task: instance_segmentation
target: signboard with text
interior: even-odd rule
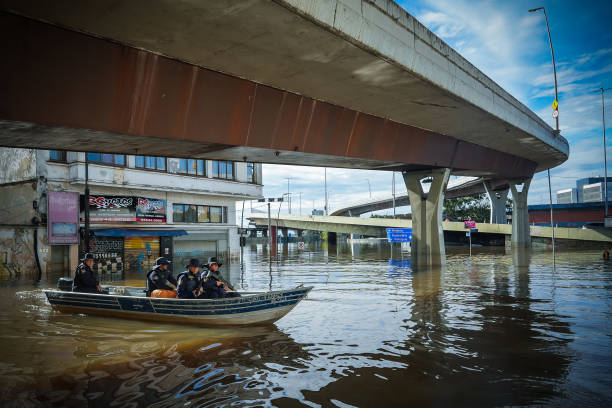
[[[387,236],[389,242],[411,242],[412,238],[412,228],[387,228]]]
[[[464,221],[464,228],[468,229],[467,228],[471,229],[476,228],[476,222],[473,220],[467,220],[469,221]]]
[[[77,244],[79,239],[78,235],[79,197],[78,193],[60,192],[49,191],[48,196],[48,243],[51,245]]]
[[[90,195],[89,202],[90,222],[135,222],[166,223],[166,200],[134,196],[119,196],[97,195]],[[81,213],[81,220],[84,220],[84,213]]]

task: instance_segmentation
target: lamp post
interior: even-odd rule
[[[608,218],[608,195],[607,174],[607,164],[606,141],[606,136],[605,113],[605,104],[604,95],[605,91],[612,90],[612,88],[606,88],[600,87],[601,94],[602,106],[602,112],[603,134],[603,140],[604,162],[604,185],[605,217]]]
[[[84,211],[85,221],[85,243],[84,253],[88,253],[90,250],[90,210],[90,202],[90,193],[88,181],[89,175],[88,157],[88,153],[85,151],[85,195],[84,199],[85,203]]]
[[[366,180],[368,184],[369,194],[371,200],[372,197],[371,188],[369,179],[367,177]]]
[[[328,213],[328,202],[327,183],[327,170],[325,166],[324,178],[325,176],[325,182],[324,180],[325,186],[325,200],[324,213],[327,217]]]
[[[535,12],[542,10],[544,14],[545,18],[552,60],[554,79],[555,101],[553,114],[556,124],[555,134],[559,135],[560,131],[559,126],[558,101],[558,89],[555,58],[549,25],[545,7],[537,7],[539,8],[530,9],[529,12]],[[551,184],[550,169],[547,170],[549,190],[550,210],[551,233],[553,254],[553,265],[555,261],[555,245],[554,222],[553,214],[552,191]]]
[[[288,190],[287,189],[288,199],[288,211],[290,215],[291,213],[291,205],[290,188],[290,179],[292,178],[286,178],[287,182],[287,186]]]
[[[396,216],[396,207],[395,196],[396,198],[395,189],[395,171],[393,171],[392,178],[392,190],[393,208],[393,217],[395,220]]]

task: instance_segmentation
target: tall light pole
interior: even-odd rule
[[[366,178],[366,180],[368,184],[369,193],[370,199],[372,199],[372,195],[371,190],[370,182],[368,178]]]
[[[530,9],[529,12],[535,12],[541,10],[543,11],[545,18],[551,52],[553,68],[554,80],[555,100],[553,104],[554,109],[553,114],[556,124],[555,132],[557,136],[560,134],[559,124],[558,103],[558,90],[556,70],[556,66],[553,47],[550,30],[545,7],[537,7],[539,8]],[[547,169],[549,190],[550,210],[551,229],[552,233],[551,238],[552,238],[553,256],[553,265],[555,261],[555,242],[554,225],[553,210],[552,193],[551,184],[550,169]]]
[[[287,186],[288,188],[287,193],[289,202],[288,203],[288,211],[290,215],[291,213],[291,205],[290,188],[290,179],[292,178],[286,178],[287,182]]]
[[[603,131],[603,135],[604,167],[604,184],[605,216],[607,219],[608,215],[608,195],[607,174],[607,164],[606,141],[606,136],[605,113],[605,104],[604,95],[605,91],[612,90],[612,88],[606,88],[600,87],[602,103],[602,115]]]
[[[301,202],[301,198],[303,193],[301,192],[296,193],[299,195],[299,214],[301,217],[301,209],[302,207]]]

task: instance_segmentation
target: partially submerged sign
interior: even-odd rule
[[[389,242],[411,242],[412,238],[412,228],[387,228],[387,236]]]
[[[464,221],[464,228],[468,229],[467,228],[471,229],[476,228],[476,222],[473,220],[467,220],[469,221]]]

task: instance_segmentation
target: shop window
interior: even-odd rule
[[[135,156],[135,168],[142,168],[154,170],[158,170],[165,171],[166,169],[166,157],[146,156]]]
[[[216,161],[212,161],[212,177],[217,178],[233,180],[234,178],[234,162],[218,161],[214,160]]]
[[[121,154],[116,154],[94,153],[87,153],[87,159],[91,162],[107,164],[121,166],[125,166],[125,155]]]
[[[185,222],[185,208],[186,206],[182,204],[173,204],[173,222]]]
[[[50,150],[49,153],[49,160],[52,161],[62,162],[66,162],[66,153],[65,151],[57,150]]]

